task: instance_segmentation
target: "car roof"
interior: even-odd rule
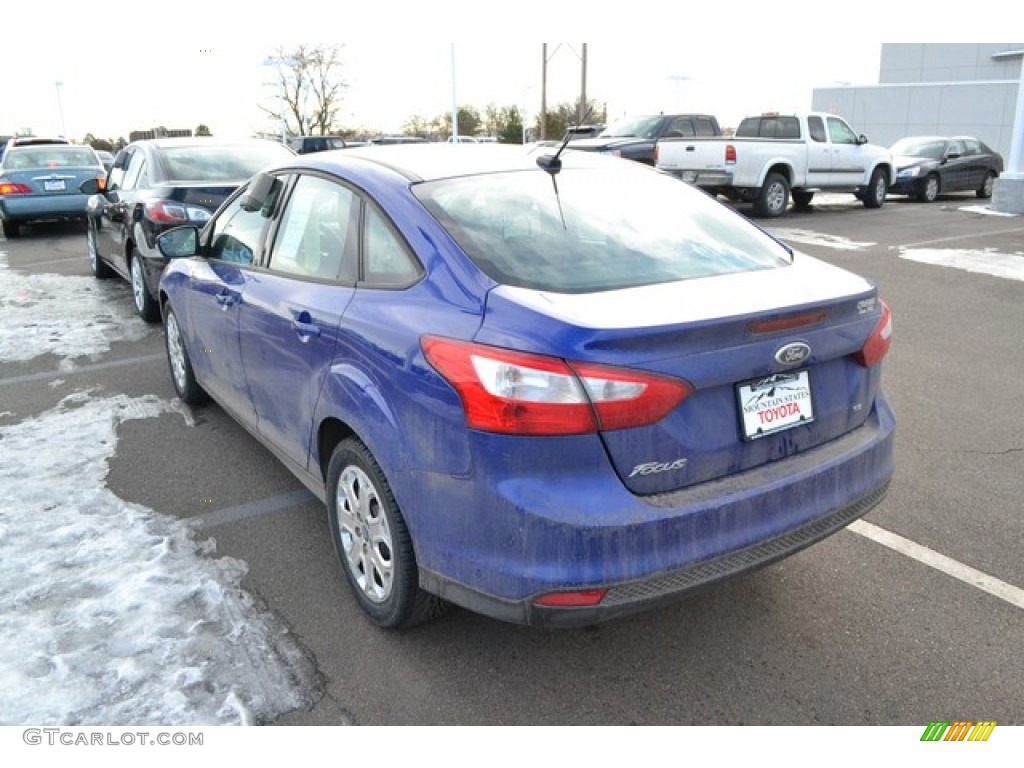
[[[7,143],[8,147],[43,145],[52,145],[56,144],[63,145],[68,145],[72,143],[65,138],[59,137],[29,136],[16,136],[10,138]]]
[[[481,147],[442,142],[421,144],[376,145],[338,150],[308,156],[303,164],[329,170],[333,167],[343,167],[354,161],[377,164],[402,175],[411,181],[426,181],[463,176],[522,170],[537,170],[537,157],[554,153],[550,147],[530,147],[489,143]],[[625,164],[621,160],[587,152],[577,152],[567,148],[560,157],[567,167],[607,167],[604,163],[615,163],[615,168]]]
[[[147,146],[159,148],[167,148],[189,146],[226,146],[249,145],[259,142],[268,143],[280,143],[278,139],[252,138],[226,138],[202,136],[198,137],[175,137],[144,139],[140,139],[130,143],[129,146]]]

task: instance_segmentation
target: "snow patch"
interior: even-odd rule
[[[95,399],[82,392],[64,398],[54,409],[19,423],[0,427],[0,634],[0,725],[201,725],[258,723],[311,704],[317,686],[314,668],[286,630],[239,587],[247,566],[234,558],[214,558],[214,540],[197,541],[185,522],[120,499],[105,487],[109,459],[115,452],[119,423],[171,413],[188,414],[181,404],[151,396]]]
[[[838,250],[862,250],[874,246],[875,242],[857,242],[841,236],[829,235],[808,230],[788,228],[767,228],[768,232],[778,239],[788,243],[795,242],[826,247]]]
[[[976,250],[934,249],[907,249],[901,248],[898,255],[902,258],[918,262],[953,268],[1015,280],[1024,280],[1024,253],[1008,254],[999,252],[992,249]]]
[[[0,331],[0,360],[23,361],[49,353],[62,357],[60,371],[69,371],[75,368],[72,358],[98,355],[108,350],[113,342],[138,340],[152,332],[148,325],[136,315],[128,292],[115,285],[84,277],[49,274],[23,274],[9,270],[4,252],[0,252]]]

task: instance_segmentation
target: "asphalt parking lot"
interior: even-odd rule
[[[972,194],[924,205],[895,198],[873,211],[844,196],[825,196],[813,207],[761,225],[798,249],[874,280],[894,312],[894,346],[885,363],[884,383],[897,415],[897,472],[888,496],[865,520],[786,560],[663,609],[578,631],[551,631],[508,625],[461,611],[404,633],[382,633],[362,617],[335,562],[324,510],[275,459],[214,404],[193,411],[176,405],[164,355],[162,330],[132,316],[129,287],[118,281],[91,281],[82,227],[63,223],[27,228],[20,239],[0,242],[0,431],[1,463],[15,463],[13,430],[33,422],[43,430],[29,475],[64,444],[46,435],[46,416],[62,403],[118,400],[155,406],[116,421],[116,440],[99,483],[132,508],[190,522],[208,557],[246,564],[236,586],[248,596],[245,608],[270,617],[296,650],[283,673],[299,691],[291,704],[261,709],[256,721],[279,725],[693,725],[926,725],[933,720],[996,720],[1000,725],[1024,724],[1024,558],[1024,410],[1021,400],[1024,365],[1024,218],[987,215]],[[62,345],[60,331],[38,320],[19,325],[25,306],[40,307],[61,278],[83,280],[83,300],[58,303],[44,311],[65,320],[77,336]],[[207,635],[203,669],[211,669],[246,628],[244,614],[228,633]],[[26,489],[0,470],[0,499],[15,504]]]

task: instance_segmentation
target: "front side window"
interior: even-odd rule
[[[841,119],[830,116],[827,120],[829,135],[832,143],[837,144],[857,144],[858,140],[852,129]]]
[[[413,191],[480,269],[498,283],[563,293],[594,292],[781,267],[790,263],[788,250],[736,213],[673,177],[617,165],[599,169],[564,167],[555,179],[540,170],[456,178],[414,185]]]
[[[144,156],[142,151],[135,151],[131,156],[129,163],[126,169],[122,184],[122,189],[129,190],[135,189],[143,167],[145,164]]]
[[[298,180],[288,200],[271,254],[269,266],[272,270],[299,276],[326,279],[337,279],[346,255],[350,250],[349,238],[354,209],[359,201],[351,190],[333,181],[318,176],[302,175]]]
[[[283,187],[283,179],[273,189],[268,199],[260,210],[248,211],[242,208],[241,204],[244,194],[236,196],[216,220],[211,240],[210,254],[211,258],[238,264],[249,265],[254,263],[263,234],[275,206],[276,199]]]

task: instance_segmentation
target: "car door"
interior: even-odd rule
[[[831,182],[833,146],[828,142],[828,136],[823,118],[818,115],[809,115],[807,119],[808,136],[806,137],[807,157],[807,186],[813,188],[828,186]]]
[[[258,266],[264,240],[271,224],[273,200],[259,210],[247,210],[242,206],[243,196],[239,195],[224,208],[210,225],[206,258],[198,259],[190,273],[185,311],[196,336],[195,350],[191,360],[197,379],[212,397],[240,421],[255,429],[257,419],[241,358],[239,335],[240,306],[245,286],[259,277]]]
[[[858,143],[858,137],[845,121],[835,116],[826,116],[826,126],[832,149],[832,159],[829,183],[833,186],[856,186],[867,182],[867,173],[869,169],[863,158],[862,145]]]
[[[979,142],[974,139],[965,138],[961,142],[963,146],[963,153],[962,157],[964,168],[964,190],[976,190],[981,187],[989,168],[989,164]]]
[[[952,139],[947,146],[944,161],[940,169],[940,175],[942,180],[941,187],[943,192],[961,191],[970,188],[969,159],[966,155],[966,148],[964,142],[958,139]]]
[[[241,355],[260,434],[299,467],[307,467],[313,424],[313,415],[325,376],[333,361],[339,323],[355,291],[359,196],[335,178],[308,173],[297,175],[285,201],[263,269],[244,284],[239,317],[239,332]]]
[[[99,203],[94,209],[98,215],[98,226],[96,235],[97,251],[105,258],[115,262],[118,269],[124,270],[123,248],[124,238],[125,200],[129,193],[125,186],[127,173],[134,160],[136,169],[141,162],[141,151],[136,147],[129,146],[118,154],[106,180],[104,191],[98,197]]]

